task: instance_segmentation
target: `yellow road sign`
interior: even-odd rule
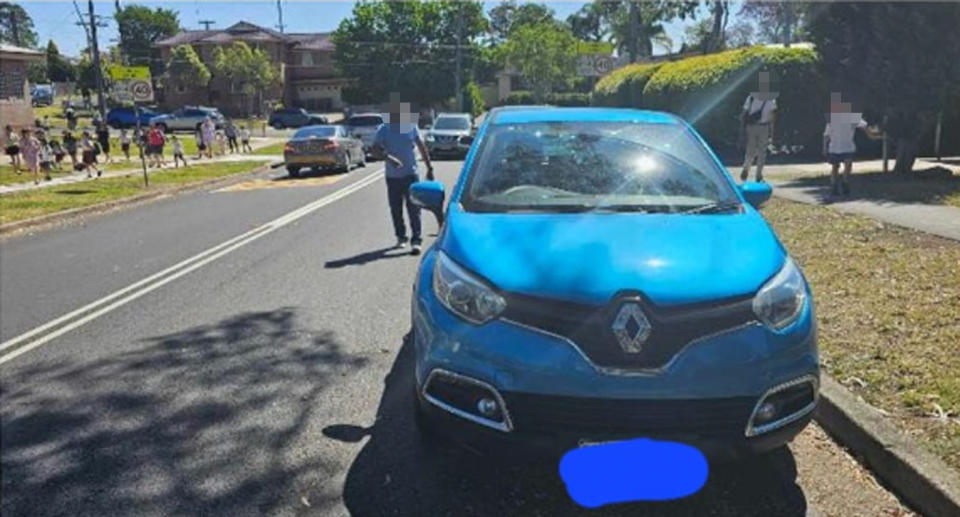
[[[149,67],[143,66],[133,66],[111,65],[107,68],[111,79],[115,81],[136,80],[142,80],[149,81],[151,77]]]

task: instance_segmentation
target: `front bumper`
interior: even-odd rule
[[[428,151],[431,155],[464,155],[468,152],[469,147],[456,142],[449,143],[443,142],[432,141],[426,143]]]
[[[774,449],[788,442],[809,422],[816,400],[819,374],[813,307],[808,303],[799,321],[782,333],[772,332],[756,322],[695,340],[679,351],[665,367],[656,371],[618,370],[598,367],[572,341],[508,321],[497,320],[478,326],[464,322],[438,303],[429,287],[434,255],[428,252],[422,263],[416,290],[412,306],[416,364],[417,398],[425,417],[456,440],[474,447],[513,454],[523,450],[536,455],[563,453],[583,441],[596,442],[642,437],[676,440],[695,445],[711,458],[730,459]],[[489,385],[501,399],[510,420],[509,429],[493,429],[431,402],[426,389],[428,380],[436,371],[446,371]],[[808,379],[813,391],[812,400],[773,428],[756,426],[762,432],[754,433],[750,427],[762,399],[773,389],[800,379]]]

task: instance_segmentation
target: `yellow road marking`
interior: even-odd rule
[[[274,188],[301,187],[312,187],[330,185],[344,178],[347,174],[334,175],[302,178],[291,178],[287,177],[268,179],[255,179],[248,181],[237,183],[217,190],[214,192],[232,192]]]

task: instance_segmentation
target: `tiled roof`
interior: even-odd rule
[[[288,38],[294,40],[296,49],[313,50],[334,50],[334,45],[330,38],[330,33],[293,33],[287,34]]]
[[[38,57],[43,55],[43,53],[39,51],[31,49],[0,42],[0,52],[7,54],[17,54],[26,57]]]
[[[234,41],[269,41],[286,42],[293,45],[297,48],[312,50],[333,50],[333,46],[328,33],[295,33],[287,34],[246,22],[241,21],[225,29],[209,30],[191,30],[183,31],[169,38],[157,41],[155,45],[161,47],[201,43],[224,44]]]

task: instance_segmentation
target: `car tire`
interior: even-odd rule
[[[292,166],[287,166],[288,175],[292,178],[296,178],[300,176],[300,167]]]
[[[281,130],[285,128],[284,124],[279,122],[278,122],[273,125],[273,128],[277,130]]]

